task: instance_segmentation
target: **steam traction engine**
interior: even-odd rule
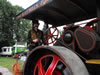
[[[51,43],[55,42],[54,46],[40,46],[34,49],[29,56],[28,56],[23,68],[22,73],[22,75],[99,75],[100,73],[100,59],[100,27],[99,22],[100,24],[99,14],[98,14],[100,10],[99,5],[100,2],[97,0],[91,0],[93,1],[87,0],[83,0],[85,1],[79,0],[61,0],[63,1],[57,0],[41,0],[36,3],[17,15],[17,19],[22,18],[29,19],[31,20],[35,18],[35,19],[44,21],[46,23],[47,27],[46,29],[48,30],[49,34],[43,35],[49,38],[45,40],[45,43],[49,44],[47,40],[51,39]],[[56,38],[59,36],[54,34],[54,32],[58,30],[55,28],[56,29],[52,32],[51,33],[49,26],[48,28],[48,24],[52,24],[53,27],[59,27],[57,26],[67,25],[64,27],[64,31],[60,37],[61,38]],[[93,20],[82,24],[86,24],[82,28],[81,24],[77,25],[74,25],[74,23],[80,21],[89,19],[93,18],[94,18]],[[56,43],[55,41],[56,39]]]

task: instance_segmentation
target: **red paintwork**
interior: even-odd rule
[[[92,28],[89,26],[87,26],[83,27],[91,31],[94,31],[93,28]]]
[[[17,62],[13,65],[12,72],[13,70],[13,75],[21,75],[21,70],[19,64]]]
[[[48,35],[44,35],[44,37],[48,37],[48,39],[44,42],[47,44],[51,44],[55,42],[56,40],[57,38],[58,40],[58,37],[59,33],[57,28],[56,27],[52,33],[51,30],[52,27],[50,27],[49,30],[49,34]],[[54,34],[57,30],[57,35],[55,35]],[[47,42],[50,40],[51,38],[51,42]],[[55,38],[53,37],[55,36]],[[53,39],[54,39],[54,40],[53,41]]]
[[[61,72],[60,72],[55,69],[58,63],[58,61],[61,61],[63,64],[64,62],[62,59],[55,55],[45,55],[41,57],[37,62],[34,70],[33,75],[37,75],[35,73],[38,66],[38,75],[56,75],[54,74],[58,75],[62,75]],[[43,59],[47,57],[53,57],[53,59],[46,72],[45,71],[43,67],[41,62],[42,60]]]

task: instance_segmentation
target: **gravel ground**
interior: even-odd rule
[[[3,67],[0,66],[0,72],[4,75],[12,75],[12,74],[7,68]]]

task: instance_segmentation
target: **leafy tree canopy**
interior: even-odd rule
[[[0,0],[0,37],[1,35],[0,40],[0,44],[1,48],[3,46],[15,45],[13,44],[17,41],[21,41],[26,42],[27,40],[27,33],[31,27],[31,25],[30,21],[23,19],[16,20],[16,15],[20,12],[24,10],[22,7],[18,6],[12,6],[12,4],[6,0]]]

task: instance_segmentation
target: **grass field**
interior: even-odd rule
[[[17,60],[11,57],[0,57],[0,66],[8,68],[10,72],[11,71],[12,73],[12,67],[14,64],[15,62],[16,64]],[[22,67],[24,63],[23,61],[18,60],[18,62],[22,70]]]

